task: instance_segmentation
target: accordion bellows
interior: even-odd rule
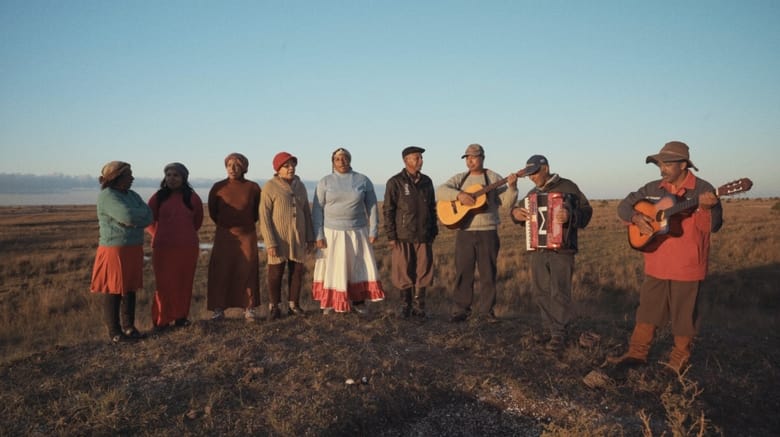
[[[563,208],[564,202],[564,193],[559,193],[551,192],[549,193],[531,193],[525,199],[525,208],[529,211],[530,217],[525,226],[526,236],[526,250],[533,251],[539,249],[557,249],[562,247],[563,243],[563,223],[556,223],[553,219],[555,213],[558,209]]]

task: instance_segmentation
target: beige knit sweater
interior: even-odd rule
[[[299,262],[304,262],[307,243],[314,243],[314,238],[310,206],[306,188],[297,175],[291,185],[276,175],[263,186],[260,204],[260,226],[261,234],[267,248],[276,247],[278,256],[274,257],[268,256],[268,264],[279,264],[288,260]]]

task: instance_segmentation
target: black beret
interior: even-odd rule
[[[415,153],[421,153],[421,154],[425,152],[425,149],[420,147],[414,146],[410,146],[403,149],[402,153],[402,157],[404,157],[410,154]]]

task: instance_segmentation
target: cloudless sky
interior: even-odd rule
[[[137,176],[157,177],[167,162],[180,161],[189,166],[191,178],[224,178],[223,157],[234,150],[250,158],[249,178],[270,178],[272,157],[283,149],[299,157],[298,174],[313,181],[330,172],[330,154],[339,145],[352,151],[354,168],[380,185],[402,168],[400,152],[406,144],[426,147],[423,170],[437,185],[466,167],[460,157],[468,143],[479,142],[486,148],[486,166],[503,174],[520,169],[531,154],[546,154],[552,171],[574,180],[590,198],[619,198],[659,175],[656,167],[645,163],[645,156],[656,153],[667,140],[687,141],[700,175],[716,186],[740,177],[752,177],[755,196],[780,196],[780,1],[310,1],[80,1],[0,0],[0,173],[96,175],[109,160],[128,160]],[[521,193],[532,187],[529,180],[520,180]]]

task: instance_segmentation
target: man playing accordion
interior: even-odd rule
[[[529,178],[535,185],[524,199],[520,200],[511,210],[511,217],[514,222],[527,227],[526,237],[532,280],[532,290],[534,298],[541,312],[543,327],[549,334],[549,341],[545,334],[539,337],[539,341],[546,341],[546,349],[552,352],[559,352],[565,346],[567,325],[571,317],[571,293],[574,264],[574,257],[578,249],[577,240],[577,230],[588,225],[593,212],[588,200],[575,183],[550,172],[548,160],[543,155],[532,155],[527,162]]]

